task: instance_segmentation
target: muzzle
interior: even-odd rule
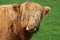
[[[24,29],[27,31],[33,33],[35,33],[40,29],[36,26],[28,26]]]

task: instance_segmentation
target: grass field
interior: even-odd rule
[[[60,40],[60,0],[30,0],[30,1],[38,3],[42,5],[42,6],[47,5],[51,7],[51,12],[42,19],[41,26],[39,32],[38,32],[35,34],[34,35],[32,38],[32,40]],[[7,4],[11,4],[16,3],[20,4],[26,1],[27,0],[0,0],[0,5]]]

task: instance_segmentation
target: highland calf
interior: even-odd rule
[[[38,25],[42,18],[50,11],[50,7],[46,6],[42,7],[42,6],[36,3],[30,2],[26,2],[20,5],[16,4],[10,5],[4,5],[0,6],[0,40],[31,40],[32,35],[36,32],[37,32],[39,28]]]

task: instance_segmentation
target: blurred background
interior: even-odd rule
[[[33,36],[31,40],[60,40],[60,0],[30,0],[31,2],[35,2],[43,6],[46,6],[47,5],[51,7],[51,12],[43,18],[40,26],[40,30],[35,34]],[[0,5],[11,4],[12,4],[16,3],[21,4],[27,0],[0,0]]]

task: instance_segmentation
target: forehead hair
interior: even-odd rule
[[[34,15],[36,18],[36,15],[40,16],[43,9],[42,8],[39,4],[31,2],[26,2],[22,4],[20,9],[21,9],[22,16],[21,19],[22,21],[25,17],[26,21],[27,19],[28,21],[31,16],[33,17]]]

